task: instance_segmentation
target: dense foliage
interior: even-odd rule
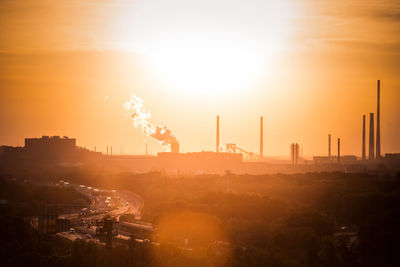
[[[309,174],[252,176],[246,175],[179,177],[167,177],[157,174],[102,174],[90,172],[70,171],[67,175],[71,182],[113,189],[132,191],[144,197],[143,219],[154,223],[158,227],[152,239],[159,242],[159,246],[131,241],[128,246],[118,246],[109,251],[103,247],[83,242],[67,243],[50,236],[40,236],[33,232],[22,218],[9,211],[2,210],[2,238],[11,242],[1,242],[0,252],[3,266],[23,261],[36,263],[42,266],[400,266],[400,258],[397,254],[398,247],[400,218],[400,177],[384,177],[362,174],[324,173]],[[11,197],[3,182],[0,189],[0,198]],[[28,198],[38,198],[34,193],[20,189]]]

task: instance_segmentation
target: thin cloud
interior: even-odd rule
[[[334,46],[341,47],[347,49],[370,51],[384,53],[399,54],[400,56],[400,42],[381,42],[367,41],[347,39],[327,39],[324,41]]]

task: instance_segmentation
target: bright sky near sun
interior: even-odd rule
[[[400,110],[397,103],[400,98],[400,0],[387,1],[352,0],[346,1],[322,0],[207,0],[199,1],[177,0],[93,0],[89,1],[65,0],[33,0],[27,1],[1,0],[0,8],[0,144],[23,145],[23,138],[44,135],[66,135],[77,138],[78,145],[105,151],[106,146],[113,146],[116,152],[144,154],[145,138],[123,115],[123,105],[133,93],[143,98],[155,124],[169,127],[180,142],[183,151],[213,150],[215,146],[215,115],[221,115],[221,143],[235,143],[250,151],[258,152],[258,116],[264,116],[264,155],[289,155],[289,144],[296,141],[303,146],[305,155],[326,154],[328,132],[335,138],[341,137],[344,154],[361,154],[361,115],[376,111],[376,79],[382,80],[382,152],[400,151]],[[151,154],[162,150],[158,143],[149,142]]]

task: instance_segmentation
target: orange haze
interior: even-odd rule
[[[0,144],[23,145],[23,138],[45,135],[64,135],[77,138],[78,145],[105,152],[107,146],[113,146],[115,153],[145,153],[145,138],[152,154],[162,150],[158,143],[146,139],[124,115],[123,105],[133,93],[143,98],[155,124],[168,126],[180,142],[182,151],[215,150],[215,115],[221,115],[221,143],[235,143],[250,151],[258,152],[259,116],[264,116],[264,155],[289,155],[289,144],[296,141],[303,146],[305,155],[327,154],[327,136],[330,132],[334,139],[341,137],[343,154],[361,155],[362,115],[376,111],[376,80],[381,79],[381,136],[382,153],[400,151],[400,1],[367,1],[363,0],[343,1],[296,0],[270,1],[202,1],[194,5],[182,0],[120,1],[61,1],[39,0],[25,1],[2,0],[0,6]]]

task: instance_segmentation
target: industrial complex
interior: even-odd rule
[[[118,155],[112,154],[112,147],[108,147],[105,154],[76,146],[76,139],[72,138],[55,136],[43,136],[39,138],[26,138],[24,147],[0,146],[0,156],[3,167],[8,167],[18,164],[58,164],[64,166],[93,166],[101,168],[139,172],[146,172],[157,171],[172,174],[202,174],[211,173],[222,174],[228,171],[235,173],[251,173],[255,174],[280,172],[284,173],[301,172],[327,171],[366,172],[376,171],[385,172],[397,172],[400,168],[400,153],[381,155],[380,120],[380,82],[378,79],[377,89],[376,136],[375,132],[375,114],[370,112],[369,121],[370,125],[369,129],[368,158],[366,154],[366,115],[362,115],[362,136],[361,157],[350,155],[340,155],[340,138],[337,139],[337,155],[332,155],[332,146],[331,134],[328,135],[328,150],[326,156],[315,156],[311,159],[303,159],[300,152],[301,146],[297,143],[290,144],[290,160],[275,160],[264,157],[263,148],[263,117],[260,117],[260,130],[259,153],[249,152],[234,143],[229,143],[222,146],[220,140],[220,116],[216,116],[216,146],[215,151],[208,151],[184,153],[180,153],[178,140],[173,136],[167,128],[157,127],[152,134],[157,140],[162,140],[161,144],[169,146],[171,152],[162,152],[155,155]],[[162,136],[165,132],[169,133],[167,140]],[[139,115],[133,114],[135,118]]]

